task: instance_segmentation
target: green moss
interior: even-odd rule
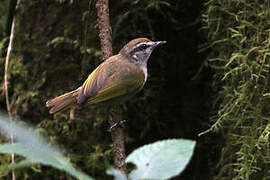
[[[268,94],[270,90],[269,72],[270,52],[269,45],[270,5],[269,1],[247,0],[240,1],[236,0],[216,1],[211,0],[206,3],[207,10],[204,15],[204,23],[205,27],[208,31],[208,36],[210,40],[209,46],[211,53],[208,59],[208,64],[215,72],[214,76],[215,80],[213,85],[217,92],[216,101],[217,103],[213,110],[213,118],[214,123],[210,130],[222,132],[226,140],[218,168],[219,171],[215,179],[264,179],[270,176],[269,167],[269,126],[270,114],[268,110],[270,107]]]

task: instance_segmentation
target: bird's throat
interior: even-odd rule
[[[144,74],[145,79],[144,80],[144,84],[146,81],[148,76],[147,67],[145,66],[141,66],[141,68]]]

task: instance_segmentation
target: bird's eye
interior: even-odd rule
[[[139,46],[140,51],[141,50],[145,50],[148,46],[145,44],[143,44]]]

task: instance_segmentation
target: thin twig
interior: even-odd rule
[[[12,116],[9,99],[8,88],[8,68],[10,57],[11,51],[12,51],[14,35],[15,24],[16,20],[16,16],[14,15],[12,22],[11,31],[10,35],[8,48],[6,57],[5,62],[4,82],[5,97],[7,109],[10,121],[12,121]],[[15,156],[13,152],[11,155],[11,163],[14,164],[15,162]],[[16,177],[15,172],[16,171],[12,170],[12,180],[16,180]],[[17,1],[16,5],[15,10],[17,10],[20,3],[20,0],[17,0]],[[12,144],[14,143],[13,134],[10,135],[11,142]]]
[[[105,60],[111,56],[112,56],[112,46],[111,29],[109,17],[109,4],[108,0],[97,0],[96,5],[97,10],[99,33],[99,37],[100,37],[103,60]],[[127,171],[126,170],[126,166],[125,162],[126,154],[125,156],[124,132],[122,128],[115,128],[111,133],[113,144],[114,160],[114,166],[123,172]],[[114,112],[110,118],[109,117],[109,122],[112,127],[117,121],[118,123],[121,119],[122,121],[122,114],[121,109],[118,105],[114,107],[110,108],[109,112]]]

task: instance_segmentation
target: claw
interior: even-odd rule
[[[122,120],[118,122],[113,125],[109,128],[109,131],[111,131],[116,128],[120,127],[123,128],[125,123],[126,123],[126,120]]]

